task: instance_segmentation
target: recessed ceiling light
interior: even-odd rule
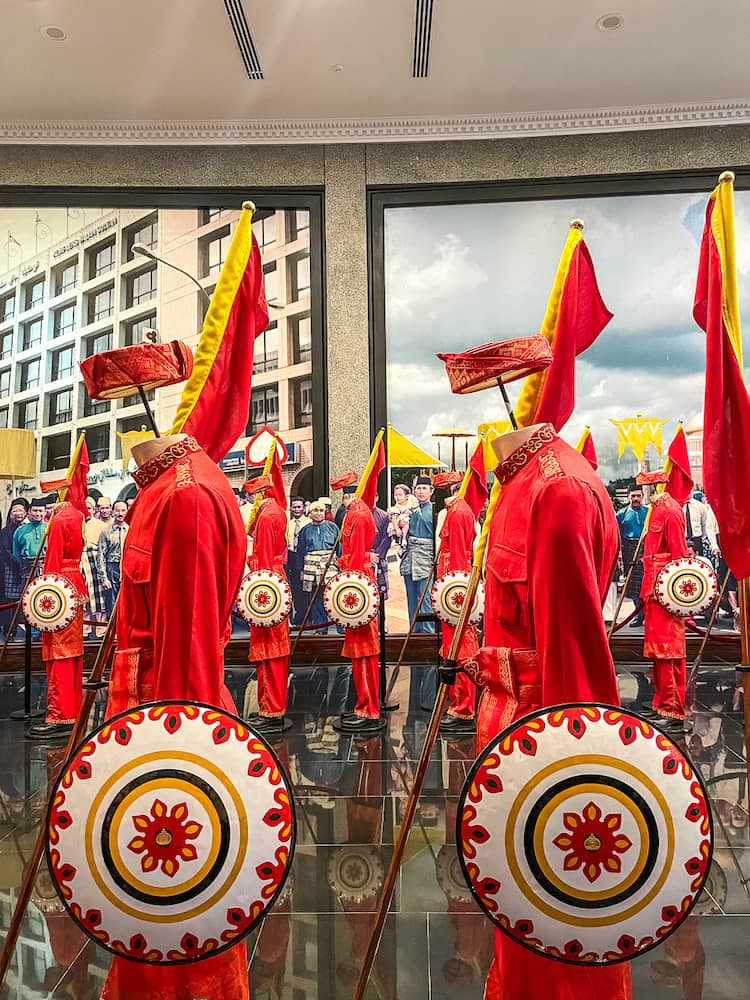
[[[618,29],[623,25],[624,21],[623,16],[617,13],[610,13],[599,18],[596,22],[597,28],[602,31],[613,31]]]
[[[43,36],[54,41],[64,41],[67,37],[67,33],[61,27],[53,25],[47,25],[40,28],[40,31]]]

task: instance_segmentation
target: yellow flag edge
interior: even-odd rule
[[[385,429],[381,428],[375,438],[371,452],[355,492],[355,497],[360,498],[363,494],[376,462],[380,444],[385,433]]]
[[[727,180],[718,184],[711,196],[715,203],[711,218],[711,230],[718,250],[722,274],[722,312],[725,325],[741,371],[743,367],[743,358],[735,244],[734,187],[732,182]]]

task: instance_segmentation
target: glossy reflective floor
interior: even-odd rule
[[[372,922],[372,917],[429,717],[422,705],[429,705],[433,691],[426,668],[403,668],[392,696],[399,709],[388,713],[388,729],[366,741],[338,735],[331,725],[351,696],[347,668],[295,669],[290,700],[294,726],[275,748],[295,790],[298,842],[291,878],[272,913],[247,941],[251,997],[314,1000],[351,997]],[[688,745],[709,786],[716,831],[716,849],[709,890],[680,930],[664,945],[633,963],[634,997],[727,1000],[750,996],[750,835],[742,727],[742,705],[733,668],[702,672],[696,691]],[[475,906],[461,878],[453,845],[457,795],[476,753],[475,739],[440,740],[434,754],[368,995],[379,1000],[467,1000],[481,997],[492,950],[493,929]],[[7,985],[7,996],[20,998],[69,997],[81,1000],[98,997],[109,963],[108,953],[84,939],[40,878],[30,905]],[[61,764],[62,749],[24,741],[24,723],[0,719],[0,920],[5,928],[44,807],[48,781]],[[647,674],[624,671],[620,674],[621,696],[627,708],[651,702]],[[227,678],[243,711],[254,709],[254,683],[239,670]],[[0,703],[0,715],[18,706],[9,684]]]

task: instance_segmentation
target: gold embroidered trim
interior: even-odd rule
[[[148,460],[137,470],[132,475],[140,490],[156,479],[181,459],[185,458],[192,452],[200,452],[200,447],[192,437],[186,437],[185,439],[171,444],[158,455]]]
[[[181,488],[187,486],[194,485],[195,482],[192,475],[191,465],[189,459],[184,460],[186,461],[178,462],[175,466],[175,472],[176,480],[175,484],[176,488]]]
[[[549,479],[559,478],[563,476],[563,471],[555,455],[550,452],[540,454],[539,461],[544,478]]]
[[[498,465],[495,474],[504,485],[531,460],[545,445],[553,442],[555,434],[551,424],[544,424],[536,431],[506,459]]]

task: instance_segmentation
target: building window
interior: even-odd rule
[[[309,296],[310,288],[310,259],[309,254],[298,257],[290,258],[289,262],[291,269],[291,299],[295,301],[299,300],[306,292]]]
[[[13,335],[12,331],[8,331],[8,332],[0,336],[0,361],[12,357],[12,345]]]
[[[126,303],[128,308],[151,300],[156,296],[157,280],[157,273],[155,267],[151,269],[129,277],[127,281]]]
[[[7,407],[0,409],[0,428],[4,429],[8,427],[9,412]]]
[[[36,429],[37,424],[38,406],[38,399],[34,398],[24,402],[16,404],[16,419],[15,423],[17,428],[31,430]]]
[[[312,424],[313,401],[312,388],[312,379],[304,379],[293,383],[293,426],[296,428],[306,427]]]
[[[75,326],[75,304],[70,304],[55,310],[53,314],[53,338],[57,338],[63,336],[73,333]]]
[[[88,322],[92,323],[111,316],[114,311],[114,287],[111,286],[88,296]]]
[[[113,269],[115,265],[115,245],[114,240],[89,252],[89,278],[92,279],[107,273]]]
[[[253,373],[266,372],[278,368],[278,331],[275,322],[255,338],[254,345]]]
[[[42,340],[42,318],[38,317],[21,325],[20,350],[26,350],[40,344]]]
[[[55,295],[61,295],[75,288],[77,283],[78,275],[78,264],[76,260],[67,264],[62,265],[55,271]]]
[[[253,219],[252,228],[260,247],[265,249],[275,244],[278,240],[279,213],[275,212],[270,215],[257,221]]]
[[[225,260],[231,241],[229,226],[225,226],[205,238],[201,243],[202,273],[203,277],[219,272]]]
[[[148,249],[152,249],[156,246],[158,239],[158,232],[157,215],[152,215],[148,221],[129,231],[127,237],[128,259],[133,259],[135,256],[132,249],[134,244],[139,244]]]
[[[82,340],[82,358],[87,358],[94,354],[112,349],[112,330],[108,329],[87,337]]]
[[[81,404],[80,411],[84,417],[88,417],[110,412],[111,404],[110,400],[92,400],[87,391],[85,385],[80,386],[81,396]]]
[[[312,353],[311,336],[311,320],[309,314],[296,317],[290,318],[290,324],[292,332],[292,349],[293,363],[298,364],[310,362]]]
[[[117,405],[121,408],[126,407],[141,406],[141,399],[140,395],[133,394],[117,398]],[[149,403],[153,403],[155,400],[155,390],[151,389],[146,392],[146,398]]]
[[[10,368],[0,371],[0,397],[4,397],[10,395],[11,377],[11,373]]]
[[[269,303],[273,302],[278,303],[279,296],[278,273],[275,261],[269,265],[264,266],[263,270],[264,274],[264,284],[267,300]]]
[[[62,433],[43,438],[42,471],[51,471],[68,467],[70,460],[70,432]]]
[[[279,399],[278,386],[275,385],[252,390],[250,404],[248,424],[246,430],[247,435],[255,434],[265,425],[274,430],[279,430]]]
[[[25,300],[24,304],[26,310],[34,308],[42,304],[44,297],[44,289],[45,279],[42,277],[29,284],[25,287]]]
[[[62,378],[69,376],[73,373],[74,361],[74,345],[70,345],[52,353],[51,358],[51,380],[56,381]]]
[[[110,429],[108,424],[101,424],[86,428],[86,440],[90,462],[94,463],[108,462],[110,454]]]
[[[225,208],[206,208],[201,210],[201,224],[205,225],[217,219],[222,217],[232,210]]]
[[[29,389],[38,387],[40,380],[40,358],[38,357],[22,363],[19,366],[19,391],[23,392]]]
[[[310,225],[310,213],[306,210],[298,210],[290,213],[290,242],[301,238],[302,234],[309,231]]]
[[[15,292],[0,298],[0,322],[5,322],[12,319],[15,314]]]
[[[72,420],[73,389],[69,388],[48,395],[48,425],[55,425],[67,422]]]
[[[148,315],[128,322],[124,324],[124,345],[129,346],[144,342],[146,331],[155,329],[156,323],[156,313],[149,313]]]

